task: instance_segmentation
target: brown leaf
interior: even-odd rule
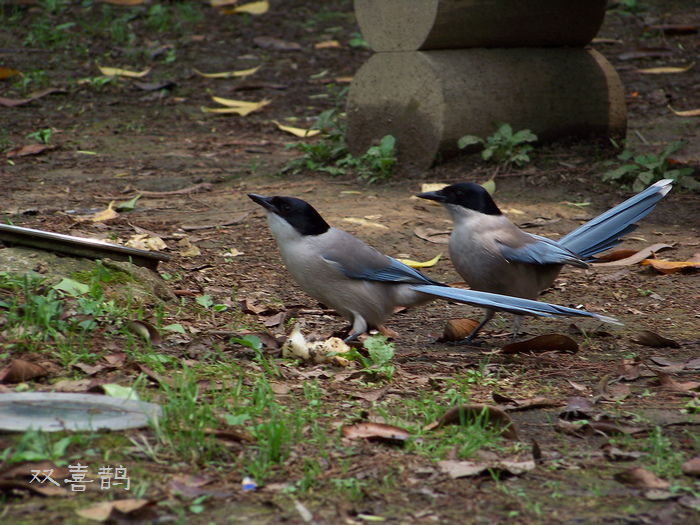
[[[656,270],[664,274],[676,273],[685,269],[700,269],[700,262],[694,261],[669,261],[658,259],[645,259],[641,261],[641,265],[651,265]]]
[[[618,261],[632,256],[639,252],[638,250],[628,249],[619,249],[612,252],[596,257],[596,262],[600,261],[605,262]]]
[[[538,353],[552,351],[563,351],[575,353],[579,350],[578,344],[574,340],[567,336],[562,334],[547,334],[549,335],[538,336],[527,340],[504,345],[501,349],[501,353],[510,354],[514,353],[529,352]]]
[[[697,33],[700,25],[686,24],[657,24],[655,25],[651,25],[645,28],[642,32],[645,32],[657,30],[663,31],[664,34],[670,36],[693,34]]]
[[[558,419],[556,425],[554,429],[555,431],[581,438],[591,436],[594,432],[592,428],[588,425],[582,425],[569,422],[562,419]]]
[[[682,472],[686,475],[691,476],[700,477],[700,456],[697,456],[683,463],[682,468]]]
[[[651,255],[660,251],[673,248],[671,245],[661,243],[657,243],[637,252],[637,253],[629,257],[615,261],[600,263],[595,263],[595,267],[608,267],[627,266],[637,264],[651,256]]]
[[[643,330],[631,337],[631,341],[638,344],[651,347],[658,348],[668,347],[675,348],[680,348],[680,345],[675,341],[664,337],[654,332],[647,330]]]
[[[449,237],[445,237],[451,233],[450,231],[429,228],[417,227],[414,231],[415,235],[420,238],[426,241],[437,244],[449,244]]]
[[[504,472],[513,475],[520,475],[534,469],[536,465],[534,460],[528,460],[524,461],[516,460],[500,460],[481,462],[449,460],[443,460],[438,462],[441,471],[447,474],[454,479],[479,475],[485,472],[493,470]]]
[[[344,425],[341,429],[341,433],[344,438],[353,439],[366,439],[372,441],[378,441],[397,444],[402,444],[410,437],[410,433],[405,430],[395,426],[381,423],[365,422],[352,425]]]
[[[303,49],[298,43],[285,41],[274,37],[266,36],[258,36],[253,39],[253,41],[256,45],[264,49],[271,49],[279,51],[298,51]]]
[[[10,68],[4,67],[0,67],[0,80],[3,80],[11,77],[20,74],[17,70]]]
[[[601,447],[601,448],[606,459],[610,461],[634,461],[644,456],[644,453],[635,451],[624,451],[608,442]]]
[[[14,148],[8,151],[6,155],[8,158],[13,157],[20,157],[24,156],[37,155],[48,149],[52,149],[55,147],[43,144],[31,144]]]
[[[122,499],[124,500],[107,501],[88,507],[76,510],[77,514],[84,518],[103,522],[111,519],[118,522],[128,520],[150,521],[155,519],[157,516],[155,512],[151,507],[155,505],[155,501],[140,499]]]
[[[654,474],[646,469],[641,467],[637,467],[617,473],[613,476],[615,480],[621,483],[643,489],[667,489],[670,487],[670,483],[658,477]]]
[[[152,345],[158,345],[163,342],[162,338],[158,330],[151,324],[147,322],[138,320],[128,322],[127,329],[133,333],[140,336],[144,339],[151,342]]]
[[[20,383],[34,379],[42,378],[48,375],[48,373],[41,365],[20,359],[14,359],[10,364],[10,365],[0,372],[0,383],[10,383],[8,384]]]
[[[554,218],[538,217],[532,220],[524,222],[518,225],[523,229],[527,228],[540,227],[553,224],[558,222],[561,220],[558,218]]]
[[[636,357],[632,359],[623,358],[618,366],[618,372],[625,380],[629,381],[633,381],[640,377],[640,369],[642,361],[640,357]]]
[[[160,384],[164,384],[173,389],[174,385],[172,378],[164,377],[159,374],[148,367],[144,365],[137,363],[136,365],[137,369],[143,373],[153,381]]]
[[[567,400],[567,405],[560,416],[563,419],[569,420],[582,419],[587,419],[592,417],[594,411],[592,403],[587,398],[579,397],[572,397]]]
[[[507,413],[498,407],[480,404],[465,405],[455,406],[446,411],[440,419],[424,427],[424,430],[437,430],[447,425],[452,424],[473,423],[482,418],[483,424],[485,428],[491,427],[501,431],[501,435],[507,439],[519,440],[513,421]]]
[[[88,375],[94,375],[103,370],[106,366],[100,364],[96,365],[91,365],[79,362],[73,364],[74,367],[80,369]]]
[[[11,99],[0,97],[0,105],[8,107],[15,107],[27,104],[33,101],[53,93],[65,93],[68,91],[58,88],[48,88],[34,94],[30,98],[24,99]]]
[[[609,436],[643,434],[647,432],[647,430],[643,428],[626,425],[617,422],[609,421],[592,421],[584,425],[584,432],[587,431],[585,427],[589,427],[598,432]]]
[[[601,396],[604,400],[617,402],[629,396],[631,392],[629,386],[625,384],[610,384],[610,375],[605,375],[599,382],[599,389]]]
[[[560,402],[552,400],[548,398],[540,396],[524,399],[514,399],[494,392],[492,395],[493,400],[498,404],[505,410],[512,411],[518,411],[537,408],[546,408],[560,406]]]
[[[660,384],[663,389],[680,392],[696,391],[700,390],[700,382],[679,382],[674,379],[668,374],[663,372],[658,372],[658,379]]]
[[[457,341],[461,341],[467,337],[479,324],[479,322],[466,318],[461,319],[449,319],[446,323],[442,337],[437,341],[442,342],[448,341],[452,342]]]

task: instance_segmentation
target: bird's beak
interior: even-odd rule
[[[256,194],[251,193],[247,195],[256,203],[260,205],[267,210],[274,213],[277,213],[277,209],[272,203],[272,197],[266,197]]]
[[[447,200],[445,196],[441,190],[433,191],[421,193],[417,195],[417,197],[425,199],[434,201],[440,203],[445,203]]]

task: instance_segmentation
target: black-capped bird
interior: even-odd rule
[[[653,210],[657,202],[669,192],[673,181],[665,178],[636,195],[579,227],[557,241],[522,231],[505,217],[486,190],[478,184],[467,182],[454,184],[437,191],[421,193],[418,197],[438,202],[446,208],[455,224],[449,242],[450,258],[457,272],[473,290],[536,300],[540,292],[551,286],[565,264],[587,269],[594,255],[619,244],[621,237],[637,228],[634,223]],[[494,309],[486,307],[486,315],[465,341],[470,342],[495,313]],[[517,336],[521,320],[516,314],[513,339]]]

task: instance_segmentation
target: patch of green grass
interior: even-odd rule
[[[530,144],[538,140],[537,136],[528,129],[515,132],[509,124],[505,123],[499,125],[495,133],[485,139],[472,135],[465,135],[459,139],[458,146],[461,150],[470,146],[483,145],[482,158],[487,161],[493,161],[504,167],[514,165],[521,167],[530,162],[530,154],[535,148]]]
[[[317,121],[312,128],[321,131],[320,138],[315,138],[307,142],[300,142],[288,145],[286,149],[295,148],[302,154],[300,158],[292,160],[283,168],[282,173],[290,171],[295,172],[305,169],[326,173],[332,176],[338,176],[350,173],[356,173],[361,180],[371,183],[390,179],[395,172],[396,166],[395,137],[388,135],[383,137],[378,145],[370,147],[366,153],[360,157],[355,157],[349,152],[346,141],[346,130],[345,115],[342,111],[348,88],[344,88],[335,94],[335,104],[333,108],[325,111],[319,116]]]
[[[671,161],[670,156],[684,147],[688,142],[681,140],[670,142],[659,154],[636,155],[633,148],[626,146],[617,158],[625,163],[603,174],[603,181],[614,181],[621,184],[631,183],[633,191],[638,192],[659,180],[668,178],[674,180],[680,187],[695,191],[700,191],[700,183],[693,178],[694,168],[688,167],[671,169]]]

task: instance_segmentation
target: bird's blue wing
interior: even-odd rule
[[[478,291],[428,285],[416,285],[412,287],[417,291],[445,299],[467,304],[488,308],[495,310],[504,311],[518,315],[526,315],[552,317],[557,316],[574,316],[589,317],[615,324],[621,324],[616,319],[606,316],[586,311],[538,301]]]
[[[673,181],[669,179],[664,179],[647,188],[641,192],[581,226],[560,239],[559,244],[580,255],[586,260],[591,260],[593,255],[615,246],[621,242],[619,238],[637,228],[633,223],[639,220],[652,211],[658,202],[670,191]]]
[[[518,247],[509,246],[496,240],[497,245],[502,256],[509,262],[514,262],[543,265],[550,264],[570,264],[581,267],[587,267],[587,264],[579,257],[563,246],[551,240],[544,237],[534,235],[530,235],[532,241]]]
[[[360,262],[355,259],[348,265],[348,257],[334,257],[330,254],[324,254],[323,258],[332,263],[346,276],[350,278],[385,282],[419,284],[444,286],[442,284],[429,278],[420,272],[388,256],[382,256],[382,260],[372,257]]]

